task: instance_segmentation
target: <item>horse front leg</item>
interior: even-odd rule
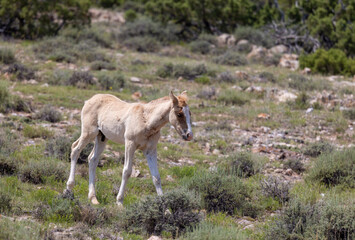
[[[125,161],[123,171],[121,184],[118,195],[117,196],[117,203],[119,206],[123,206],[124,194],[126,185],[128,180],[131,175],[132,171],[132,168],[134,153],[136,149],[136,147],[133,141],[126,141],[125,144]]]
[[[144,154],[146,157],[147,161],[152,177],[152,179],[156,189],[158,195],[163,195],[163,193],[161,185],[161,181],[157,163],[157,152],[156,145],[154,148],[145,150],[144,153]]]

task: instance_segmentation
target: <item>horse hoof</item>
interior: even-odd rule
[[[92,197],[91,199],[91,203],[94,205],[96,205],[100,204],[97,199],[96,197]]]

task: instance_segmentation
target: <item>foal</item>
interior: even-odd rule
[[[81,136],[72,144],[71,159],[71,168],[66,191],[72,191],[74,185],[75,171],[76,163],[80,153],[87,144],[95,140],[95,144],[93,149],[88,158],[89,164],[89,192],[88,197],[92,204],[99,204],[96,197],[95,188],[95,174],[100,155],[104,149],[108,139],[118,143],[125,144],[125,161],[123,171],[122,180],[119,192],[117,196],[117,204],[122,206],[124,197],[125,188],[132,171],[132,166],[134,153],[138,149],[142,150],[147,160],[147,161],[158,196],[163,194],[160,177],[157,164],[157,144],[160,137],[160,130],[166,123],[170,122],[185,141],[190,141],[193,137],[190,113],[187,103],[187,97],[186,90],[177,97],[171,92],[169,96],[158,99],[145,104],[141,103],[128,103],[123,101],[112,95],[106,94],[97,94],[85,102],[81,114]]]

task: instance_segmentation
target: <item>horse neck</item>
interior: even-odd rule
[[[146,104],[145,109],[146,116],[147,122],[147,128],[150,129],[156,129],[157,131],[161,129],[169,120],[169,114],[172,107],[172,105],[171,101],[169,97],[163,97],[165,98],[158,99],[153,101]]]

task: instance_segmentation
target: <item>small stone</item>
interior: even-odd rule
[[[212,154],[217,155],[221,154],[220,153],[220,150],[216,149],[215,148],[212,152]]]
[[[301,71],[301,74],[307,75],[311,74],[311,69],[306,67]]]
[[[42,87],[49,87],[49,84],[47,83],[45,83],[40,86]]]
[[[306,115],[307,114],[311,113],[314,109],[311,107],[310,109],[309,107],[306,111]]]
[[[183,77],[180,76],[177,80],[178,81],[183,81]]]
[[[153,236],[155,235],[151,236],[148,240],[162,240],[162,238],[158,236]]]
[[[173,177],[171,175],[167,175],[166,180],[169,182],[174,182],[175,181]]]
[[[102,175],[109,176],[113,175],[114,173],[115,172],[111,169],[107,169],[107,170],[102,172]]]
[[[131,177],[136,178],[140,176],[140,171],[135,169],[134,167],[132,170],[132,172]]]
[[[131,82],[136,83],[141,83],[142,82],[140,78],[136,77],[131,77],[130,80]]]
[[[286,175],[291,176],[293,175],[293,170],[291,169],[287,169],[285,173]]]
[[[275,168],[274,173],[282,173],[284,171],[281,169],[276,169]]]
[[[166,146],[162,149],[166,151],[168,150],[168,147]]]

